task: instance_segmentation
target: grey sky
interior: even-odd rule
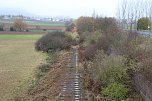
[[[75,17],[84,16],[91,16],[93,12],[94,8],[98,15],[105,16],[115,16],[117,8],[118,0],[0,0],[0,5],[1,3],[0,9],[10,8],[21,9],[22,9],[30,13],[37,14],[35,15],[50,16],[67,16],[77,18]]]

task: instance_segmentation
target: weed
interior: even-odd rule
[[[110,84],[105,88],[103,89],[102,93],[105,95],[115,99],[116,101],[120,101],[124,100],[127,96],[128,91],[126,87],[120,83],[115,82]]]

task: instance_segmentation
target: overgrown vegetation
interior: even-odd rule
[[[151,54],[150,56],[150,52],[145,51],[147,50],[146,45],[147,47],[149,43],[149,41],[147,45],[145,44],[147,39],[139,35],[135,32],[131,31],[126,31],[120,30],[117,26],[117,21],[111,18],[101,18],[97,17],[99,18],[94,18],[94,20],[99,20],[99,19],[103,22],[99,25],[103,27],[101,28],[97,26],[93,26],[98,23],[93,22],[95,23],[91,27],[97,30],[95,31],[93,30],[88,32],[85,30],[79,29],[80,33],[80,40],[81,38],[80,48],[81,62],[84,63],[84,88],[98,95],[99,94],[102,96],[106,96],[111,98],[111,100],[121,101],[128,97],[128,92],[131,92],[131,85],[127,83],[130,81],[128,71],[140,71],[151,66],[150,60]],[[92,18],[86,18],[86,19],[81,17],[82,22]],[[81,25],[85,26],[87,25],[83,25],[84,23],[82,24],[78,24],[77,26]],[[99,35],[95,36],[95,34],[97,31]],[[88,28],[83,28],[86,29]],[[95,37],[90,37],[93,36]],[[142,48],[140,47],[143,46]]]
[[[106,18],[98,17],[95,18],[91,17],[85,17],[81,16],[83,17],[79,17],[76,22],[76,25],[78,33],[81,34],[85,32],[89,32],[100,31],[108,31],[109,28],[112,29],[110,28],[114,29],[118,29],[116,28],[117,26],[116,19],[112,18],[110,18],[104,17]]]
[[[73,21],[66,21],[65,23],[66,27],[66,31],[72,31],[74,29],[75,25]]]
[[[98,94],[110,96],[112,99],[116,99],[116,100],[120,98],[122,100],[126,98],[127,96],[128,89],[124,86],[126,86],[126,81],[129,80],[127,73],[127,67],[124,62],[125,62],[125,57],[121,56],[108,55],[106,54],[101,50],[100,52],[99,50],[93,60],[87,63],[87,69],[89,70],[85,71],[84,79],[85,78],[89,80],[87,80],[84,82],[85,88],[89,89]],[[118,86],[119,88],[119,85],[123,86],[123,89],[117,89]],[[111,94],[114,93],[115,93],[115,95]],[[116,83],[116,86],[112,86],[115,85]],[[116,94],[118,93],[119,95]],[[123,96],[120,95],[122,94]],[[88,78],[89,76],[89,79]]]
[[[49,51],[51,52],[47,53],[46,59],[46,63],[43,63],[37,66],[38,69],[36,77],[39,79],[41,77],[45,75],[45,73],[47,73],[50,69],[52,64],[56,61],[57,57],[57,52]]]
[[[53,100],[56,95],[52,94],[50,98],[50,95],[47,95],[45,94],[49,92],[49,94],[53,92],[56,94],[56,91],[52,90],[50,93],[50,89],[54,89],[54,86],[58,86],[58,85],[54,83],[58,82],[58,80],[63,71],[62,71],[63,69],[59,67],[61,67],[66,65],[66,61],[68,54],[62,54],[65,53],[66,49],[70,48],[71,45],[75,42],[70,34],[68,34],[64,32],[55,31],[47,34],[43,36],[39,39],[37,41],[35,44],[35,47],[36,51],[39,51],[44,53],[45,55],[45,60],[43,63],[39,64],[35,70],[34,76],[32,81],[30,83],[28,90],[25,94],[25,96],[20,95],[16,97],[15,96],[15,101],[25,101],[30,100],[35,101],[40,100],[49,99]],[[66,47],[61,46],[64,45],[67,44],[69,45],[68,48]],[[58,89],[59,88],[55,88],[56,89],[54,90]],[[41,46],[42,44],[42,47],[38,47]]]
[[[106,95],[112,98],[118,100],[116,101],[121,101],[126,98],[127,93],[128,89],[123,85],[119,83],[115,82],[109,85],[105,88],[103,90],[104,95]]]
[[[39,64],[35,70],[35,80],[34,80],[29,88],[29,93],[33,93],[39,90],[40,88],[41,83],[40,85],[40,83],[43,78],[46,74],[52,67],[51,66],[54,62],[55,64],[55,60],[56,62],[58,55],[56,54],[58,53],[50,50],[46,55],[46,58],[44,63]]]
[[[49,50],[57,51],[58,50],[69,49],[72,44],[74,44],[74,40],[70,37],[67,37],[65,34],[65,32],[55,31],[53,32],[51,32],[45,35],[37,41],[35,45],[35,49],[38,51],[49,52]]]
[[[98,40],[100,36],[101,37],[102,36],[100,32],[98,31],[96,31],[92,33],[88,32],[83,33],[83,35],[81,35],[81,41],[84,41],[83,45],[84,47],[95,44]]]

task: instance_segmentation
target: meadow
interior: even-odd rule
[[[1,39],[4,40],[17,40],[15,39],[20,40],[35,40],[42,36],[43,35],[12,35],[9,34],[5,35],[0,35],[0,41]]]
[[[37,39],[41,37],[41,35],[0,35],[0,101],[12,101],[12,99],[13,97],[22,93],[26,91],[30,84],[30,82],[33,78],[34,74],[34,69],[35,71],[36,66],[43,62],[45,58],[45,55],[39,52],[36,52],[34,48],[35,43]]]

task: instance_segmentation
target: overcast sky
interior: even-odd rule
[[[94,9],[96,13],[97,14],[101,16],[108,16],[112,17],[116,15],[117,6],[118,2],[118,0],[0,0],[0,9],[17,8],[17,9],[24,10],[30,13],[43,16],[65,16],[72,17],[76,18],[80,16],[92,16]]]

